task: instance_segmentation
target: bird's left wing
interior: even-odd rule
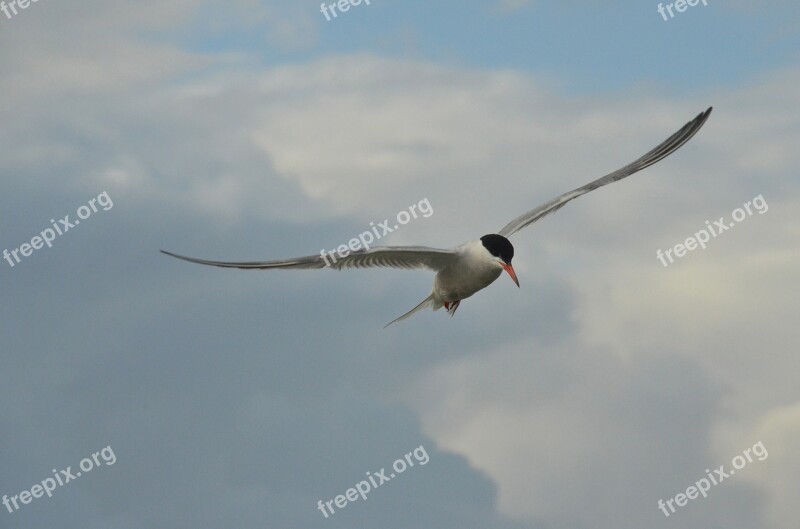
[[[635,161],[611,173],[574,190],[563,194],[516,218],[500,230],[497,234],[507,237],[547,215],[556,211],[575,198],[608,184],[622,179],[660,161],[674,152],[691,139],[705,123],[712,110],[712,106],[700,114],[663,142]]]
[[[341,258],[337,253],[330,254],[309,256],[280,260],[248,262],[230,262],[206,260],[183,256],[162,250],[164,254],[180,259],[200,264],[228,268],[253,269],[320,269],[328,267],[336,269],[351,268],[385,267],[409,269],[422,268],[438,271],[453,262],[457,256],[456,251],[419,246],[388,246],[353,251]]]

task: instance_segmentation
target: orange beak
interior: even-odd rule
[[[519,288],[520,286],[518,279],[514,270],[511,264],[501,263],[501,264],[503,268],[510,276]]]

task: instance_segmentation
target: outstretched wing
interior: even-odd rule
[[[180,259],[200,264],[228,268],[251,269],[320,269],[328,267],[336,269],[353,268],[386,267],[408,269],[424,268],[437,271],[452,263],[456,256],[455,251],[418,246],[389,246],[358,250],[351,252],[347,256],[341,257],[336,253],[331,254],[308,256],[282,260],[243,262],[231,262],[206,260],[183,256],[162,250],[164,254]]]
[[[516,218],[500,230],[497,234],[507,237],[547,215],[556,211],[572,200],[582,195],[613,182],[620,180],[662,160],[677,150],[692,138],[705,123],[714,107],[709,107],[706,111],[700,114],[667,139],[650,151],[635,161],[609,174],[576,189],[563,194]]]

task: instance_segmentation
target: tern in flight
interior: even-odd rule
[[[226,268],[253,269],[300,269],[389,267],[408,269],[424,268],[436,272],[431,293],[420,304],[387,325],[400,321],[429,306],[435,311],[443,307],[452,317],[461,301],[492,284],[505,270],[519,288],[519,282],[511,263],[514,255],[514,249],[508,237],[525,227],[556,211],[572,200],[598,188],[620,180],[660,161],[677,150],[692,138],[705,123],[712,111],[710,107],[650,151],[631,163],[583,186],[563,194],[519,216],[505,226],[496,234],[489,234],[450,249],[442,249],[420,246],[389,246],[355,250],[330,264],[319,255],[280,260],[249,262],[226,262],[205,260],[183,256],[161,250],[165,254],[190,262]]]

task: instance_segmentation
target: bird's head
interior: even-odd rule
[[[494,259],[498,266],[505,270],[516,284],[519,288],[519,282],[511,263],[514,255],[514,250],[513,246],[508,239],[500,235],[494,234],[488,234],[480,238],[481,242],[485,248]]]

